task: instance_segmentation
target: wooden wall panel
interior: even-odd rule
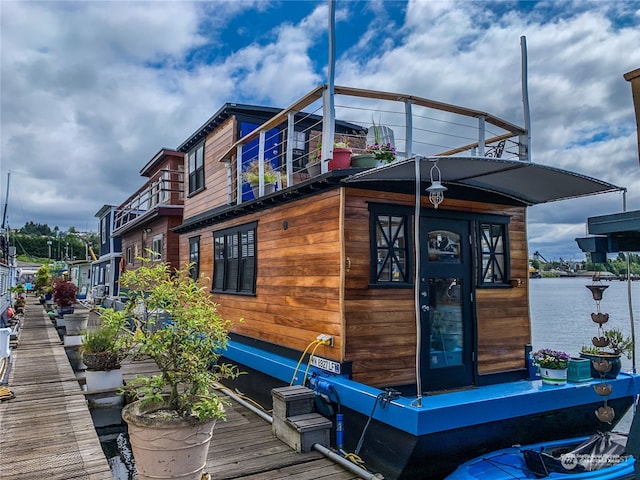
[[[286,204],[183,235],[180,240],[181,262],[188,262],[189,237],[200,236],[200,271],[208,277],[202,282],[210,289],[213,272],[213,231],[257,221],[257,287],[255,296],[243,296],[228,294],[212,294],[223,317],[233,322],[232,331],[302,351],[321,333],[334,335],[334,348],[321,347],[316,354],[338,361],[342,360],[343,338],[343,318],[341,304],[341,195],[338,189],[294,202]]]
[[[220,161],[220,157],[233,143],[235,139],[236,124],[234,118],[230,118],[207,137],[205,141],[204,157],[205,189],[188,198],[185,202],[184,218],[185,219],[227,203],[227,177],[226,164]],[[188,195],[188,167],[185,174],[185,190]]]
[[[354,379],[379,386],[389,385],[392,377],[395,384],[415,383],[415,321],[413,289],[369,289],[369,202],[414,206],[413,196],[353,189],[347,189],[345,216],[345,256],[350,259],[351,267],[345,278],[345,359],[353,361]],[[473,203],[447,199],[440,208],[477,213],[490,213],[510,216],[509,235],[511,258],[511,277],[520,279],[522,283],[518,288],[478,289],[476,307],[478,338],[478,373],[483,374],[518,369],[524,366],[524,345],[530,341],[530,330],[527,288],[528,276],[528,262],[525,221],[525,209],[477,202]],[[432,208],[427,199],[423,199],[423,207]]]

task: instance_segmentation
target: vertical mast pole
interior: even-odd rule
[[[530,112],[528,90],[528,69],[527,65],[528,61],[527,56],[526,37],[521,35],[521,64],[522,98],[524,110],[524,121],[525,133],[520,136],[520,141],[519,156],[521,160],[525,160],[531,163],[531,129]]]
[[[328,160],[333,157],[333,147],[335,127],[334,85],[335,69],[335,0],[328,0],[328,44],[329,48],[328,55],[328,70],[327,87],[323,93],[323,113],[322,154],[321,171],[325,174],[328,170]]]
[[[8,172],[7,177],[7,183],[5,201],[3,209],[2,226],[0,227],[4,230],[6,225],[6,221],[7,209],[9,194],[10,174],[10,172]]]

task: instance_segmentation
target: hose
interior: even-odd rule
[[[367,480],[380,480],[382,477],[372,473],[346,459],[323,445],[316,443],[313,448],[331,460],[362,479]],[[236,402],[259,416],[268,422],[273,424],[273,420],[272,416],[243,399],[226,387],[217,384],[217,388],[222,391]]]

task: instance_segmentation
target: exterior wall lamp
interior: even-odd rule
[[[430,178],[431,184],[426,190],[429,194],[429,201],[433,204],[435,209],[437,209],[444,199],[444,192],[448,189],[441,182],[441,174],[440,170],[438,166],[438,159],[428,159],[434,163],[430,170]],[[436,175],[436,179],[434,179],[434,172]]]

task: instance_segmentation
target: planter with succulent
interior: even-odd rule
[[[215,389],[218,381],[238,376],[238,372],[233,366],[217,363],[227,344],[229,322],[220,317],[214,303],[206,290],[189,276],[189,267],[175,271],[166,263],[149,264],[148,260],[143,260],[143,265],[136,270],[124,272],[120,279],[121,287],[128,289],[130,299],[124,311],[135,325],[128,341],[134,358],[151,358],[161,373],[148,377],[138,377],[124,387],[123,392],[133,395],[136,401],[125,406],[122,415],[127,425],[139,479],[154,478],[179,478],[199,480],[205,467],[208,448],[216,420],[225,417],[225,400],[218,396]],[[160,325],[165,315],[170,319],[165,325]]]
[[[246,170],[243,174],[245,181],[250,184],[253,194],[256,199],[260,196],[259,191],[260,177],[259,164],[259,160],[255,160],[251,162]],[[277,179],[277,174],[269,161],[265,161],[263,170],[264,186],[264,195],[269,194],[274,192]]]
[[[328,163],[328,170],[344,169],[349,168],[351,164],[351,156],[352,150],[349,146],[348,139],[345,137],[339,141],[334,143],[333,153],[333,157]]]
[[[618,329],[604,330],[601,337],[593,337],[593,346],[582,346],[580,356],[591,360],[591,375],[595,378],[601,378],[601,375],[608,379],[612,379],[616,378],[621,369],[621,356],[625,354],[629,360],[632,357],[633,343],[630,337],[625,337],[623,333]],[[606,361],[610,364],[610,368],[607,372],[601,370],[609,368],[604,361]],[[595,346],[596,342],[599,346]]]
[[[122,311],[116,311],[112,309],[100,309],[100,326],[84,335],[80,350],[82,361],[86,367],[85,378],[87,391],[91,392],[109,389],[116,389],[122,386],[123,380],[120,362],[126,357],[130,334],[126,329],[127,321],[126,313]],[[121,405],[123,398],[120,394],[91,400],[91,403],[102,406]]]

